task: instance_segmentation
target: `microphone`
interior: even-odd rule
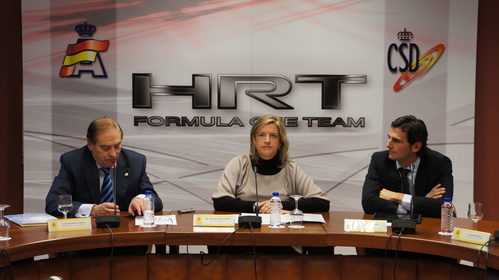
[[[46,280],[62,280],[64,279],[60,276],[51,276],[45,279]]]
[[[248,227],[255,228],[261,228],[262,219],[259,215],[259,209],[258,205],[259,199],[257,181],[257,165],[253,163],[253,169],[255,176],[255,181],[256,201],[256,216],[240,216],[238,220],[239,228],[250,228]]]
[[[411,196],[410,207],[410,215],[408,215],[408,220],[402,219],[392,221],[392,232],[396,232],[399,233],[403,231],[403,233],[412,234],[416,233],[416,224],[420,218],[414,214],[414,202],[415,190],[413,173],[414,169],[414,165],[412,163],[409,167],[410,171],[410,178],[409,191]],[[405,177],[401,179],[406,179]]]
[[[414,174],[415,168],[414,164],[411,164],[410,166],[411,178],[411,185],[410,190],[411,196],[410,209],[411,213],[410,216],[410,220],[414,221],[416,223],[420,223],[421,221],[421,215],[415,213],[414,210],[414,205],[415,187]]]
[[[116,171],[117,163],[116,161],[112,164],[111,168],[112,184],[113,194],[114,212],[114,216],[116,216],[117,207],[116,204]]]
[[[110,175],[111,173],[112,185],[113,196],[114,210],[114,215],[98,216],[96,218],[96,224],[97,228],[104,228],[108,227],[112,228],[119,227],[120,225],[120,216],[115,215],[117,211],[116,198],[116,189],[117,191],[116,182],[116,173],[117,163],[115,160],[111,166]]]
[[[410,166],[411,181],[410,188],[411,199],[410,206],[411,216],[410,214],[410,219],[413,220],[414,214],[414,205],[413,201],[414,201],[415,190],[413,174],[414,167],[412,163]]]
[[[258,192],[257,177],[257,169],[258,169],[257,165],[253,165],[253,168],[255,176],[255,183],[256,199],[256,216],[259,216],[259,196]]]

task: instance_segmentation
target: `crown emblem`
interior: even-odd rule
[[[400,41],[411,41],[413,38],[413,33],[409,31],[406,30],[406,28],[404,28],[404,31],[401,31],[397,33],[397,36]]]
[[[75,25],[75,30],[79,35],[81,37],[92,37],[96,30],[96,26],[89,24],[88,24],[85,22],[84,24],[80,24],[76,26]]]

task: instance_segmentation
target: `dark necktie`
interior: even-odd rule
[[[110,168],[100,168],[100,170],[104,172],[104,177],[101,190],[101,203],[106,202],[112,202],[113,200],[112,180],[110,174]]]
[[[408,179],[408,175],[410,171],[411,170],[404,168],[400,167],[398,170],[401,177],[401,192],[406,194],[410,194],[410,187]]]

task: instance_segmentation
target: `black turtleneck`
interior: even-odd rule
[[[269,160],[267,160],[259,158],[259,162],[257,166],[257,173],[264,175],[274,175],[280,172],[281,168],[278,167],[279,163],[279,158],[277,154],[275,157]]]

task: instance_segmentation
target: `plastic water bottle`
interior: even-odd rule
[[[455,209],[451,198],[444,198],[444,202],[441,207],[441,230],[438,234],[447,235],[452,235],[454,228],[454,215]]]
[[[152,191],[149,190],[145,192],[146,197],[143,199],[144,203],[143,216],[143,227],[153,227],[155,226],[154,207],[154,198],[152,194]]]
[[[285,227],[281,224],[281,220],[282,208],[281,200],[279,197],[279,193],[277,192],[273,192],[272,197],[270,200],[270,223],[269,227],[272,228],[281,228]]]

